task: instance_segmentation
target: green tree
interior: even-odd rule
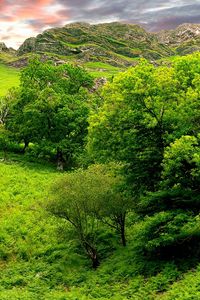
[[[18,96],[18,100],[12,110],[11,115],[7,123],[7,128],[14,132],[17,138],[25,143],[25,149],[31,141],[38,147],[40,153],[45,150],[51,155],[55,155],[57,159],[57,164],[59,169],[63,169],[64,161],[68,167],[74,160],[75,156],[82,151],[87,130],[88,122],[87,124],[88,108],[87,102],[88,94],[87,89],[93,85],[91,77],[82,68],[69,65],[55,66],[50,62],[42,63],[35,57],[26,68],[22,71],[21,80],[21,86]]]
[[[95,268],[99,265],[98,244],[97,246],[98,230],[101,222],[113,228],[120,233],[123,245],[126,246],[125,229],[125,220],[127,212],[130,208],[125,200],[124,194],[120,196],[120,192],[116,190],[116,186],[121,182],[121,178],[113,175],[113,172],[106,167],[101,165],[90,166],[88,170],[78,170],[65,176],[53,185],[51,192],[51,198],[47,206],[49,211],[56,216],[64,219],[70,223],[74,228],[77,236],[83,248],[92,262],[93,267]]]
[[[17,89],[13,88],[14,89],[10,89],[6,96],[0,98],[0,149],[3,151],[4,155],[4,160],[8,159],[7,158],[7,154],[10,143],[12,139],[12,135],[11,133],[6,127],[7,122],[10,116],[11,111],[16,101]]]
[[[177,189],[186,190],[190,189],[194,192],[199,192],[200,176],[200,155],[199,142],[197,138],[193,136],[183,136],[177,140],[168,147],[166,148],[164,156],[162,177],[163,177],[162,183],[162,187],[166,189]]]
[[[91,156],[100,161],[111,160],[124,161],[128,166],[129,180],[133,188],[135,194],[140,194],[146,191],[156,191],[161,180],[162,164],[165,147],[175,140],[183,135],[190,135],[197,134],[199,130],[199,111],[200,71],[199,55],[197,54],[176,60],[171,66],[164,66],[156,67],[150,64],[145,61],[141,61],[135,68],[131,68],[127,71],[116,76],[112,83],[108,83],[103,90],[102,96],[104,99],[102,106],[91,114],[89,122],[88,150]]]
[[[139,192],[145,188],[155,191],[156,185],[160,178],[161,168],[161,164],[165,143],[164,139],[165,125],[165,116],[168,108],[172,106],[174,100],[172,96],[176,85],[172,76],[173,71],[169,68],[165,67],[158,69],[146,62],[142,62],[141,64],[117,76],[112,83],[107,85],[103,91],[104,103],[100,109],[90,117],[89,136],[88,147],[90,154],[95,156],[98,160],[114,160],[123,161],[129,164],[129,169],[133,178],[131,178],[134,190]]]
[[[0,150],[3,151],[3,160],[7,160],[7,154],[10,141],[10,135],[9,133],[1,123],[0,125]]]
[[[200,242],[199,219],[200,206],[199,197],[200,171],[200,160],[199,139],[193,136],[183,136],[165,149],[163,164],[162,180],[160,184],[160,189],[153,193],[148,194],[140,200],[138,207],[138,213],[148,218],[145,223],[146,241],[144,244],[144,249],[151,253],[155,253],[163,256],[174,257],[182,255],[193,256],[198,255],[198,250]]]

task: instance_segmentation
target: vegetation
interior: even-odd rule
[[[200,53],[182,57],[175,57],[168,65],[156,66],[142,59],[137,66],[117,75],[98,90],[92,93],[93,81],[90,75],[82,68],[69,64],[56,66],[50,62],[42,62],[37,58],[33,58],[27,67],[21,72],[20,87],[12,90],[0,100],[0,147],[2,160],[0,164],[1,203],[0,208],[0,263],[2,270],[0,277],[0,299],[52,299],[111,299],[115,300],[136,299],[181,299],[185,300],[198,298],[199,292],[198,286],[200,245],[200,206],[199,202],[200,166],[199,100],[200,94]],[[116,44],[115,39],[109,39],[110,43]]]
[[[4,96],[10,88],[14,86],[18,86],[19,84],[19,71],[11,67],[5,66],[7,65],[0,64],[0,96]]]
[[[30,61],[29,66],[22,71],[21,78],[21,84],[20,88],[13,97],[13,102],[10,108],[9,113],[4,121],[5,127],[13,133],[14,139],[24,143],[24,152],[30,143],[34,143],[38,155],[55,156],[57,163],[57,167],[62,170],[65,162],[68,166],[72,163],[76,155],[83,147],[84,141],[87,131],[87,120],[88,110],[86,101],[87,99],[87,93],[84,89],[92,86],[92,78],[84,71],[78,67],[73,67],[69,65],[55,67],[52,63],[42,63],[36,58]]]

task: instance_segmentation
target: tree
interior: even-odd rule
[[[199,221],[200,203],[199,199],[200,171],[200,161],[199,138],[192,136],[184,136],[176,140],[165,149],[163,163],[162,179],[159,190],[153,193],[148,194],[140,200],[138,207],[138,214],[149,217],[146,231],[148,240],[144,246],[148,251],[163,254],[168,256],[172,255],[174,256],[182,254],[189,255],[196,255],[200,244],[199,233]]]
[[[198,215],[200,210],[199,197],[199,156],[199,143],[200,117],[199,113],[200,85],[200,66],[199,53],[175,60],[171,65],[156,67],[144,61],[135,67],[116,76],[112,83],[108,83],[104,88],[102,95],[104,101],[100,108],[92,113],[89,121],[88,152],[94,160],[103,162],[108,161],[124,162],[128,186],[131,188],[135,212],[144,219],[144,242],[143,247],[144,251],[154,252],[160,255],[168,252],[172,256],[179,253],[181,247],[188,254],[199,247],[199,234]]]
[[[6,96],[0,98],[0,123],[1,125],[5,125],[10,114],[12,108],[15,104],[18,93],[18,89],[17,88],[13,88],[9,90]]]
[[[161,168],[161,164],[164,148],[165,116],[168,107],[172,106],[173,100],[171,96],[176,87],[172,75],[172,70],[166,67],[157,70],[153,65],[143,62],[141,64],[117,76],[112,83],[106,86],[103,93],[104,103],[97,113],[94,113],[90,118],[89,134],[88,145],[89,153],[101,161],[105,160],[114,160],[123,161],[129,164],[129,169],[133,178],[131,179],[134,186],[134,190],[138,192],[144,190],[144,186],[149,190],[155,190],[157,184],[160,178]]]
[[[10,89],[7,95],[3,97],[0,98],[0,149],[3,151],[4,155],[4,160],[8,159],[7,158],[7,153],[11,139],[12,134],[11,133],[6,127],[7,121],[9,118],[12,108],[14,105],[16,101],[17,89],[13,88],[14,89]]]
[[[162,175],[163,179],[162,183],[162,187],[166,189],[171,189],[192,190],[194,194],[194,192],[199,192],[200,176],[200,156],[199,141],[197,137],[191,136],[183,136],[177,140],[168,147],[166,148],[164,156],[163,165],[163,170]]]
[[[127,203],[123,195],[116,191],[116,186],[121,182],[121,178],[114,176],[109,168],[101,165],[90,166],[88,170],[79,170],[64,176],[64,177],[54,184],[51,191],[51,199],[48,205],[48,210],[56,216],[67,220],[74,228],[83,248],[91,260],[94,268],[96,268],[99,264],[98,249],[98,245],[96,245],[97,237],[97,230],[99,227],[101,222],[110,226],[121,233],[122,242],[124,246],[126,245],[125,232],[125,222],[126,214],[130,208]]]
[[[7,123],[7,128],[14,132],[17,138],[25,143],[24,151],[30,142],[34,143],[38,147],[40,154],[44,150],[57,157],[57,164],[59,169],[63,169],[64,161],[68,166],[74,161],[76,156],[83,150],[84,140],[87,133],[87,119],[88,113],[87,96],[88,98],[87,88],[91,87],[93,83],[90,75],[80,67],[69,65],[55,66],[50,62],[42,63],[35,57],[26,68],[22,71],[21,78],[21,88],[18,95],[18,100],[12,109],[10,117]]]
[[[164,66],[156,67],[150,64],[145,61],[141,61],[139,65],[127,71],[116,76],[112,83],[109,83],[104,87],[102,95],[104,102],[100,108],[92,113],[89,120],[88,149],[90,155],[98,161],[108,161],[112,160],[123,161],[128,166],[127,171],[128,182],[131,184],[134,195],[157,190],[161,179],[162,167],[162,163],[165,147],[175,140],[183,135],[190,135],[197,134],[200,128],[199,103],[200,82],[199,77],[200,71],[199,55],[194,55],[179,59],[170,66]]]

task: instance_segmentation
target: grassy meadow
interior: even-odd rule
[[[199,299],[200,293],[198,282],[200,271],[200,267],[187,271],[187,265],[178,266],[173,262],[144,261],[140,254],[139,248],[142,241],[140,233],[144,225],[139,222],[131,227],[127,233],[129,241],[128,246],[124,248],[116,243],[115,251],[110,250],[109,256],[102,258],[102,265],[95,271],[90,269],[90,264],[81,250],[79,244],[71,236],[70,230],[65,230],[67,225],[63,222],[58,221],[48,214],[45,208],[45,204],[48,200],[49,187],[55,180],[64,175],[55,171],[54,166],[30,162],[18,155],[12,155],[7,162],[0,161],[0,242],[0,264],[1,268],[0,279],[0,300],[66,300],[107,299],[118,300],[133,299],[138,300],[142,299],[147,300],[159,299],[168,300],[178,299],[182,300]],[[189,298],[190,293],[198,297]]]
[[[7,65],[0,64],[0,96],[4,96],[10,88],[14,86],[18,86],[19,84],[19,70],[16,69],[11,67],[5,66]]]

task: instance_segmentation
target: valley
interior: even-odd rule
[[[137,25],[116,22],[92,25],[80,22],[50,29],[34,37],[29,38],[16,50],[6,47],[2,40],[0,44],[0,279],[0,300],[9,300],[181,300],[200,299],[199,277],[200,271],[200,115],[199,107],[200,91],[200,24],[183,24],[172,30],[149,32]]]

